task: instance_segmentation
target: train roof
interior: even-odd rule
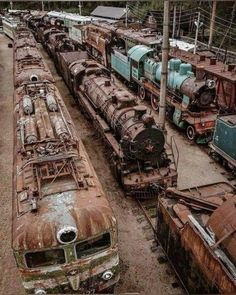
[[[63,52],[59,53],[59,54],[63,60],[64,60],[67,65],[69,65],[76,61],[81,61],[83,59],[87,59],[88,57],[88,53],[85,51],[75,51],[73,52]]]
[[[76,229],[77,233],[76,241],[86,240],[92,236],[98,235],[115,227],[116,221],[112,211],[101,189],[99,191],[99,184],[91,168],[92,167],[86,166],[87,172],[86,178],[90,186],[81,190],[75,189],[75,184],[68,179],[61,182],[57,181],[53,184],[58,187],[64,187],[64,191],[59,191],[56,193],[51,193],[44,197],[38,201],[38,209],[36,213],[29,210],[25,213],[17,214],[13,214],[13,249],[19,251],[36,250],[60,246],[57,236],[59,231],[68,228],[72,228]],[[81,155],[83,154],[85,162],[87,156],[81,147],[80,149]],[[30,207],[30,199],[27,204],[24,200],[24,205]],[[42,189],[47,190],[49,186],[46,186]],[[21,205],[19,201],[17,205]]]
[[[172,48],[170,51],[169,55],[172,57],[178,58],[187,63],[188,63],[192,64],[195,68],[199,66],[204,68],[204,71],[217,77],[223,80],[223,79],[231,82],[232,83],[236,84],[236,65],[232,65],[232,70],[229,70],[229,66],[225,64],[222,62],[215,60],[215,64],[211,64],[211,59],[209,58],[205,58],[202,56],[176,48]]]
[[[72,229],[76,232],[76,241],[84,240],[112,229],[116,224],[115,218],[96,175],[81,141],[78,139],[76,131],[63,101],[56,87],[48,82],[35,83],[31,82],[16,89],[14,98],[15,106],[15,137],[13,209],[13,236],[12,245],[14,250],[21,251],[45,249],[59,246],[58,233]],[[30,104],[24,103],[30,99],[33,105],[30,112]]]
[[[137,45],[133,47],[128,51],[128,56],[133,60],[137,62],[138,62],[149,53],[153,53],[153,49],[150,48],[146,46],[142,45]]]
[[[77,14],[63,12],[51,11],[52,12],[48,12],[47,15],[49,16],[61,18],[74,21],[78,22],[85,21],[91,21],[92,17],[88,16],[84,16]]]
[[[222,182],[188,189],[180,191],[173,188],[167,189],[167,194],[159,199],[159,205],[165,210],[168,217],[173,228],[181,234],[187,231],[190,226],[196,234],[200,237],[203,242],[208,248],[211,253],[219,262],[228,274],[230,274],[236,284],[236,234],[235,230],[236,222],[236,201],[235,188],[228,183]],[[188,237],[194,240],[193,236],[188,235]]]

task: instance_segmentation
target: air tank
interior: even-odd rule
[[[33,106],[32,101],[30,97],[31,96],[25,95],[24,95],[22,100],[23,108],[25,114],[29,114],[28,115],[33,113]]]
[[[28,117],[30,118],[27,118],[24,125],[25,127],[25,142],[29,144],[34,143],[38,140],[37,130],[36,129],[34,119],[32,117]]]
[[[46,95],[46,103],[49,110],[53,112],[56,112],[58,109],[57,103],[53,95],[53,94],[50,93]]]
[[[63,140],[67,139],[69,136],[68,130],[67,129],[62,118],[55,116],[53,119],[53,123],[55,130],[56,133],[59,138]]]

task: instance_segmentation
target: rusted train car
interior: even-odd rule
[[[56,87],[48,78],[50,72],[45,70],[45,75],[39,75],[32,62],[32,67],[27,63],[22,62],[19,53],[23,48],[17,49],[18,35],[16,35],[14,47],[15,70],[21,67],[25,75],[18,79],[19,72],[14,72],[16,84],[14,96],[14,155],[13,178],[13,209],[12,246],[17,265],[22,277],[24,287],[27,293],[42,295],[48,293],[87,293],[110,292],[119,278],[119,262],[117,236],[117,223],[103,190],[75,128],[61,96]],[[37,74],[37,80],[30,77]],[[38,51],[37,60],[40,55]]]
[[[100,62],[106,66],[110,68],[112,47],[115,46],[123,50],[124,53],[127,53],[129,49],[136,45],[145,45],[156,50],[159,50],[162,39],[161,35],[154,31],[154,32],[149,29],[135,29],[122,27],[118,27],[105,23],[96,23],[83,26],[78,26],[74,27],[70,33],[70,37],[76,41],[79,41],[76,36],[81,36],[80,41],[81,45],[85,47],[88,52]]]
[[[235,294],[236,290],[236,257],[235,234],[236,214],[235,209],[236,199],[235,188],[231,187],[228,183],[217,183],[180,191],[171,188],[167,190],[165,194],[159,198],[157,212],[157,223],[156,234],[157,240],[163,248],[171,264],[187,289],[190,294],[222,293],[228,293]]]
[[[117,177],[121,182],[126,192],[137,197],[143,198],[155,196],[159,190],[168,186],[176,185],[177,174],[175,156],[174,158],[172,147],[166,143],[166,139],[162,131],[154,119],[150,109],[146,107],[139,106],[134,95],[115,83],[111,78],[108,70],[95,61],[78,56],[80,54],[84,55],[84,52],[78,53],[71,53],[60,53],[59,66],[62,74],[67,84],[79,103],[92,119],[96,129],[102,136],[109,148],[110,152],[110,162],[114,172]]]
[[[221,111],[225,113],[232,113],[236,111],[236,64],[231,64],[227,65],[220,61],[216,60],[215,56],[212,58],[208,58],[203,55],[199,55],[184,51],[177,48],[172,48],[170,52],[170,57],[176,57],[184,62],[188,63],[192,65],[195,71],[201,70],[202,78],[207,79],[212,79],[216,82],[217,103]]]
[[[14,86],[16,87],[20,86],[23,82],[28,81],[35,82],[45,80],[49,81],[53,83],[54,80],[46,64],[38,50],[34,36],[30,33],[28,29],[21,26],[16,29],[15,36],[15,41],[17,37],[17,42],[14,42]]]

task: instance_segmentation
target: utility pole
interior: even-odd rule
[[[198,16],[197,21],[194,22],[194,23],[196,27],[195,39],[194,48],[194,54],[196,54],[197,46],[198,36],[199,28],[203,25],[202,21],[200,24],[200,12],[198,12]]]
[[[180,37],[180,25],[181,21],[182,7],[182,3],[181,1],[179,11],[178,26],[177,36]]]
[[[11,0],[10,5],[10,9],[13,10],[13,2]]]
[[[164,0],[164,11],[163,28],[163,32],[162,53],[162,60],[161,81],[160,95],[159,112],[159,117],[160,123],[162,130],[165,130],[166,100],[167,76],[168,78],[168,64],[169,44],[169,24],[170,26],[169,20],[170,4],[170,0]]]
[[[217,2],[218,1],[214,0],[212,4],[213,4],[212,9],[211,21],[210,26],[210,31],[208,45],[208,49],[210,50],[212,46],[213,36],[214,27],[215,23],[216,10],[216,6]]]
[[[173,22],[172,37],[173,40],[175,38],[175,34],[176,20],[176,5],[174,5],[174,9]]]
[[[44,2],[42,0],[41,5],[41,10],[44,11]]]
[[[82,11],[81,6],[82,8],[81,3],[81,1],[79,1],[79,11],[80,15],[82,15]]]
[[[128,6],[126,2],[126,7],[125,10],[126,14],[125,23],[127,29],[128,21]]]

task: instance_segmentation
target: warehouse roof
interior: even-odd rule
[[[106,18],[110,19],[114,19],[119,20],[125,18],[125,16],[126,12],[124,7],[120,7],[104,6],[97,6],[93,11],[91,14],[91,16]]]

